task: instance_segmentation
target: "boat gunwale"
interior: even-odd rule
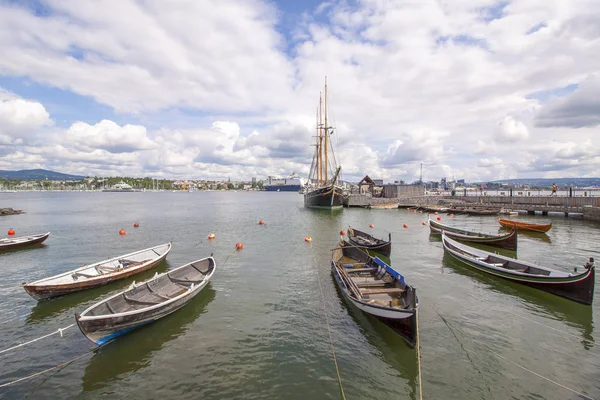
[[[159,247],[168,246],[165,252],[143,263],[126,270],[127,272],[142,268],[152,263],[168,254],[172,248],[172,243],[168,242],[163,244],[115,257],[91,264],[90,264],[52,276],[35,281],[22,284],[22,286],[27,287],[36,286],[46,288],[69,286],[78,283],[82,283],[93,282],[102,278],[118,276],[126,271],[116,271],[103,274],[88,278],[79,282],[70,282],[51,284],[46,284],[43,282],[73,274],[79,271],[92,268],[100,265],[106,263],[132,256],[137,254],[155,249]]]
[[[213,257],[206,257],[189,263],[155,276],[147,280],[135,285],[135,281],[126,289],[116,294],[98,302],[92,305],[79,314],[78,321],[90,321],[102,319],[108,319],[139,314],[143,312],[151,311],[170,304],[194,292],[203,288],[208,282],[214,273],[216,267],[216,263]],[[141,286],[161,277],[169,274],[183,268],[188,267],[192,264],[211,259],[212,259],[213,267],[210,274],[204,276],[202,282],[194,286],[194,288],[188,287],[186,291],[168,300],[147,307],[119,313],[113,314],[108,314],[93,316],[86,316],[85,314],[94,308],[128,292],[133,289]]]

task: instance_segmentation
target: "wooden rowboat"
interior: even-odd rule
[[[444,232],[446,236],[458,241],[481,244],[515,251],[517,250],[517,230],[513,228],[509,233],[501,235],[496,235],[486,234],[470,231],[448,226],[435,221],[429,217],[429,226],[432,234],[440,234]]]
[[[365,232],[360,231],[349,227],[347,232],[347,236],[350,243],[356,246],[364,249],[371,254],[374,252],[385,256],[389,257],[391,253],[391,232],[388,236],[388,240],[378,239],[371,235]]]
[[[368,207],[368,208],[376,210],[377,209],[398,209],[399,205],[399,203],[387,203],[385,204],[370,204]]]
[[[23,283],[24,290],[36,300],[45,299],[96,287],[143,272],[154,267],[164,260],[171,249],[171,242],[161,245],[120,256],[96,263],[88,265],[57,275],[29,283]]]
[[[149,280],[138,284],[134,282],[128,289],[99,302],[86,309],[80,314],[76,314],[76,321],[81,331],[89,340],[98,345],[103,345],[134,329],[152,322],[174,312],[187,304],[207,285],[215,270],[215,261],[211,256],[182,266],[162,274],[157,274]]]
[[[415,288],[405,283],[404,277],[381,260],[370,256],[365,252],[349,243],[342,241],[338,247],[332,251],[331,267],[335,282],[342,293],[345,299],[360,310],[378,319],[398,334],[413,348],[416,343],[416,315],[418,308],[418,299]]]
[[[536,224],[528,223],[517,221],[502,219],[498,219],[498,222],[504,227],[510,228],[514,227],[518,230],[530,231],[541,232],[546,232],[550,230],[552,226],[552,223],[548,224]]]
[[[591,305],[593,300],[595,280],[595,266],[585,267],[579,274],[576,267],[573,273],[555,270],[528,262],[515,259],[477,249],[460,243],[449,238],[443,232],[442,239],[444,250],[455,259],[477,270],[508,280],[541,290],[587,305]]]
[[[48,233],[20,237],[0,239],[0,251],[7,250],[11,250],[17,248],[25,247],[30,245],[39,244],[45,241],[49,236],[51,232],[46,232]]]

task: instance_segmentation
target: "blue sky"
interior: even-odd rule
[[[6,55],[0,64],[0,169],[57,167],[71,173],[144,175],[147,170],[167,176],[240,176],[288,175],[291,170],[306,174],[310,165],[314,113],[325,76],[329,78],[331,99],[336,118],[336,141],[345,179],[359,179],[366,174],[390,181],[417,179],[420,160],[426,163],[432,178],[452,175],[470,180],[517,177],[591,176],[600,174],[596,160],[598,127],[592,94],[598,86],[600,69],[598,33],[593,28],[600,9],[572,3],[567,10],[562,2],[533,0],[492,2],[484,0],[450,6],[437,2],[411,2],[399,7],[396,2],[360,1],[250,2],[227,0],[208,8],[203,2],[182,2],[174,7],[125,1],[109,4],[85,1],[78,3],[0,1],[0,45]]]

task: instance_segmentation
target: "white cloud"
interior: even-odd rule
[[[56,151],[67,167],[79,170],[122,172],[194,176],[200,171],[207,176],[265,176],[270,174],[307,173],[310,165],[314,115],[324,75],[329,76],[330,115],[339,143],[339,157],[345,173],[359,179],[366,174],[387,179],[415,179],[420,161],[427,161],[427,178],[442,176],[471,179],[491,179],[518,173],[522,177],[561,173],[586,175],[599,169],[593,157],[578,148],[598,149],[597,96],[600,67],[600,3],[592,0],[560,1],[533,0],[509,1],[499,16],[493,13],[497,0],[458,1],[450,3],[431,1],[400,3],[374,0],[322,3],[315,14],[305,14],[289,34],[287,44],[281,31],[289,20],[271,2],[226,0],[211,5],[187,0],[167,5],[160,2],[107,1],[67,3],[48,1],[48,15],[38,16],[23,6],[0,5],[0,75],[24,77],[28,80],[86,96],[121,113],[119,121],[127,121],[127,112],[136,113],[135,125],[120,126],[112,122],[72,123],[86,118],[75,115],[65,124],[71,128],[46,128],[52,121],[40,103],[27,104],[33,113],[22,130],[0,128],[0,153],[30,152],[51,161],[52,146],[64,146]],[[580,86],[569,98],[548,101],[532,98],[531,94],[572,84]],[[176,113],[200,115],[186,126],[179,119],[158,117]],[[32,139],[23,132],[43,132],[34,136],[42,152],[29,146]],[[11,93],[0,90],[0,101],[19,101]],[[556,148],[542,148],[538,143],[564,143]],[[86,165],[85,154],[93,154]]]
[[[521,121],[517,120],[510,116],[505,117],[505,118],[498,122],[498,128],[496,136],[496,139],[501,142],[505,142],[512,143],[519,141],[526,140],[529,136],[529,131],[527,127]]]
[[[49,118],[49,114],[45,109],[43,105],[38,102],[30,101],[18,98],[4,100],[0,100],[0,143],[5,144],[18,144],[22,143],[22,138],[34,136],[41,127],[52,125],[53,121]]]

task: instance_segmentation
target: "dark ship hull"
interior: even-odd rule
[[[341,209],[343,206],[343,197],[342,190],[334,185],[330,185],[324,187],[308,190],[304,195],[304,204],[307,208],[330,209]]]

